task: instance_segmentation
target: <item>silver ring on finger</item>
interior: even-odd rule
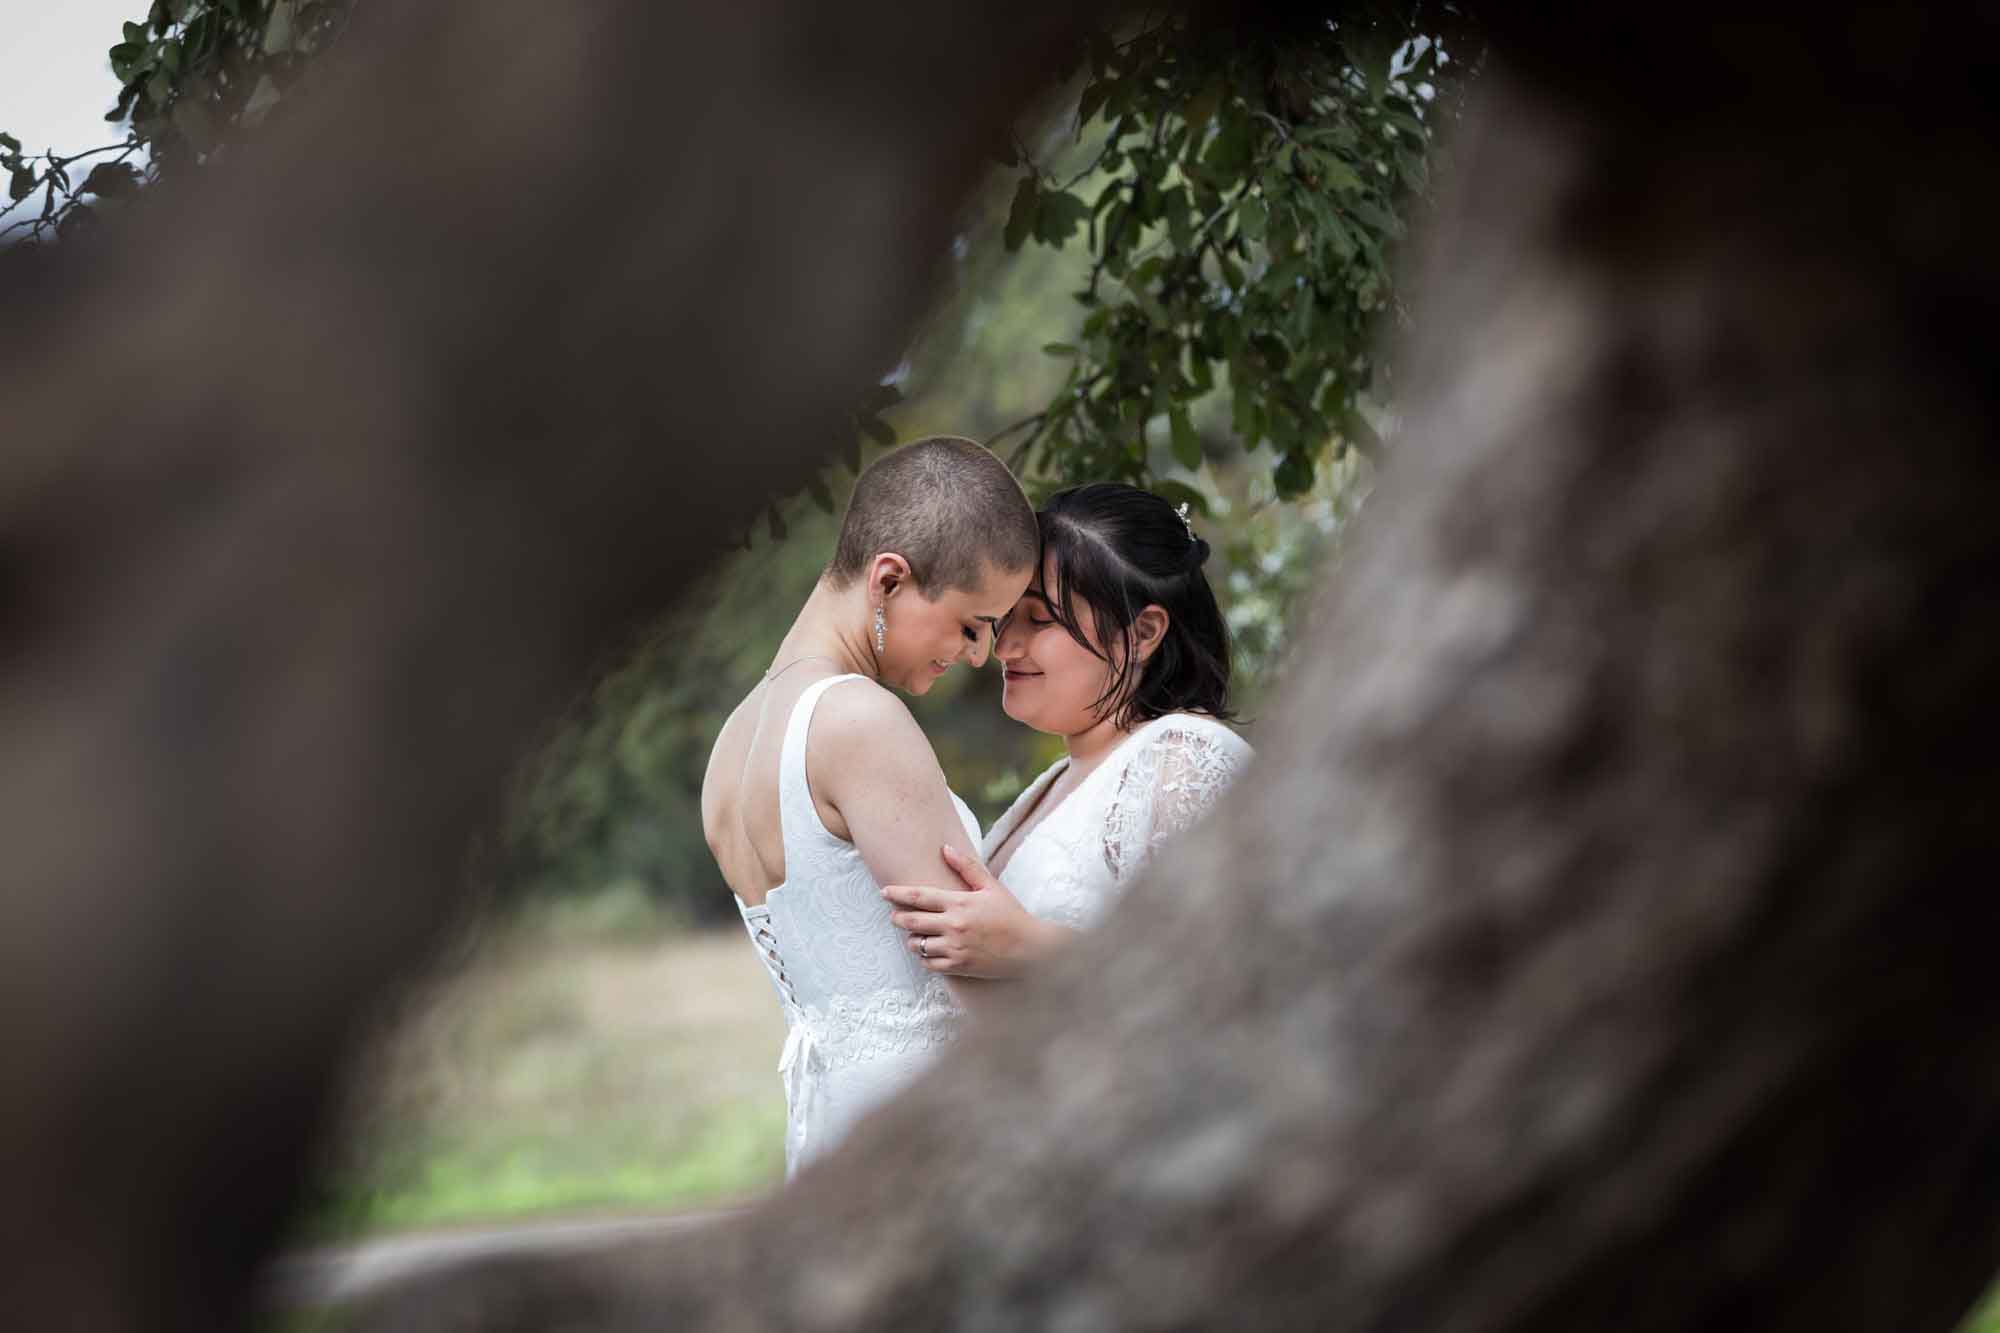
[[[921,956],[927,960],[930,956],[928,953],[928,937],[919,936],[919,951]]]

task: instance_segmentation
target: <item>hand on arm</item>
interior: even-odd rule
[[[910,933],[909,948],[921,955],[930,970],[951,975],[990,978],[1014,978],[1076,938],[1076,932],[1032,916],[977,858],[946,845],[942,855],[962,887],[954,889],[929,885],[887,884],[881,892],[897,908],[890,920]]]
[[[878,883],[948,879],[949,872],[936,849],[947,845],[970,857],[975,851],[929,742],[904,705],[885,690],[854,685],[830,692],[817,715],[808,745],[808,773],[815,791],[835,810],[844,829],[835,827],[853,843]]]

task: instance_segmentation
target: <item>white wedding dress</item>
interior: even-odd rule
[[[944,978],[927,970],[907,946],[905,933],[889,922],[891,908],[855,846],[827,831],[814,806],[806,771],[807,740],[814,710],[828,689],[859,675],[843,675],[816,682],[802,692],[787,723],[780,759],[779,790],[786,878],[758,907],[737,906],[776,990],[789,1028],[779,1067],[787,1098],[786,1177],[839,1142],[862,1116],[906,1085],[959,1031],[963,1013]],[[955,793],[951,798],[974,845],[979,843],[979,825]]]
[[[1143,724],[1023,837],[999,877],[1031,915],[1080,930],[1095,926],[1162,846],[1204,817],[1252,759],[1252,747],[1226,725],[1205,715],[1175,712]],[[1019,823],[1033,812],[1051,784],[1069,767],[1066,757],[1047,769],[1017,798],[981,844],[982,856],[990,861]]]

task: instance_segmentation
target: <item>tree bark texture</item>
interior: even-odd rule
[[[1409,417],[1358,540],[1316,610],[1251,779],[1038,994],[1021,1022],[981,1033],[773,1206],[714,1236],[563,1262],[494,1264],[394,1295],[364,1321],[376,1328],[752,1328],[1946,1329],[2000,1259],[2000,995],[1991,984],[2000,485],[1987,350],[1999,305],[1989,18],[1971,7],[1910,18],[1694,8],[1665,36],[1618,14],[1504,15],[1425,253],[1401,391]],[[205,1327],[240,1310],[359,1007],[419,951],[469,831],[521,740],[623,618],[667,595],[770,480],[799,472],[843,393],[893,348],[987,123],[1021,94],[1011,75],[1046,31],[998,4],[944,14],[870,6],[806,43],[816,8],[733,7],[700,22],[624,4],[555,30],[491,3],[424,17],[331,124],[299,126],[265,190],[181,201],[162,240],[40,275],[0,358],[18,439],[0,462],[6,646],[0,797],[11,861],[0,1016],[15,1077],[0,1112],[10,1286],[29,1325]],[[638,108],[677,136],[615,175]]]
[[[862,392],[899,357],[967,190],[1035,82],[1074,48],[1074,5],[675,4],[462,2],[359,7],[352,61],[239,160],[210,169],[183,197],[148,198],[128,229],[37,263],[12,255],[0,348],[0,801],[7,889],[0,903],[0,1178],[8,1315],[23,1327],[212,1329],[232,1322],[298,1196],[304,1155],[357,1025],[422,955],[464,879],[465,849],[523,747],[637,619],[657,614],[779,492],[793,490],[832,453]]]
[[[1221,817],[1184,847],[1046,987],[1027,1022],[979,1036],[778,1201],[728,1233],[561,1266],[497,1265],[385,1301],[365,1328],[521,1327],[895,1329],[1339,1328],[1360,1330],[1949,1329],[2000,1260],[2000,995],[1993,983],[2000,472],[1988,351],[1996,311],[1992,116],[1970,97],[1993,34],[1973,22],[1795,38],[1760,30],[1662,54],[1624,20],[1577,16],[1566,31],[1502,23],[1424,259],[1404,384],[1408,426],[1267,722],[1260,762]]]

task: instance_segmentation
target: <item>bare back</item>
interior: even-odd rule
[[[786,871],[779,799],[779,767],[786,727],[794,706],[807,687],[831,673],[798,670],[761,683],[731,712],[713,748],[702,782],[702,819],[705,838],[730,889],[748,906],[757,906],[785,880]],[[830,831],[847,835],[837,813],[816,796],[814,802]]]

